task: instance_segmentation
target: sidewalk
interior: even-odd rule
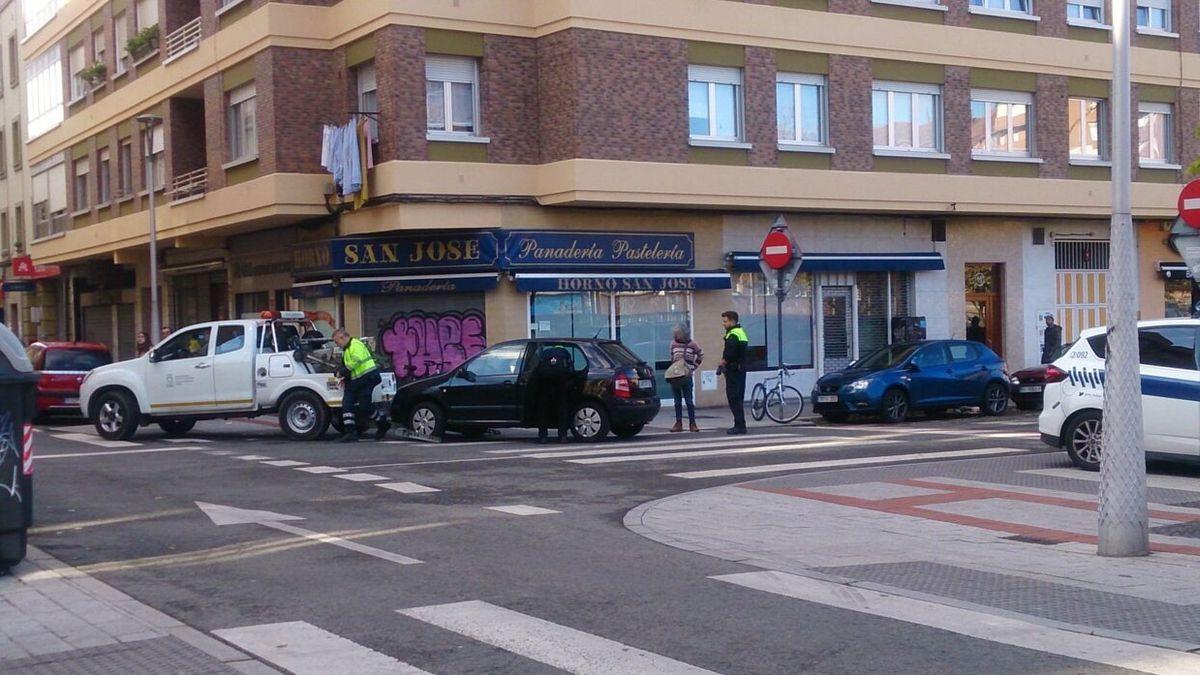
[[[12,569],[12,575],[0,577],[0,671],[7,673],[105,673],[128,674],[176,672],[201,673],[273,673],[277,671],[63,563],[31,546],[26,560]]]
[[[633,531],[667,545],[768,570],[835,584],[854,593],[876,592],[1029,622],[1063,631],[1110,638],[1184,652],[1200,651],[1200,477],[1184,468],[1150,477],[1152,555],[1144,558],[1100,558],[1095,552],[1098,474],[1073,469],[1063,454],[1043,454],[799,474],[701,490],[648,503],[628,513],[624,523]]]
[[[702,430],[726,430],[734,424],[732,414],[727,406],[709,406],[695,409],[697,424]],[[812,412],[809,402],[805,400],[805,409],[798,419],[788,425],[779,425],[767,418],[756,423],[750,414],[749,403],[746,404],[746,420],[748,429],[763,428],[779,428],[783,426],[811,426],[818,417]],[[646,426],[658,429],[668,429],[675,424],[674,398],[662,398],[660,413]],[[686,409],[683,410],[683,419],[686,428],[687,417]]]

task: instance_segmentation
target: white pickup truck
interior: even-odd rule
[[[339,423],[342,392],[334,371],[341,358],[303,312],[269,312],[263,318],[200,323],[177,331],[141,357],[93,369],[81,384],[80,407],[102,437],[109,440],[129,440],[142,425],[157,424],[170,435],[185,435],[198,420],[254,417],[277,413],[282,431],[293,440],[319,439],[335,419]],[[391,373],[382,373],[384,381],[373,393],[373,401],[388,401],[395,392],[395,380]]]

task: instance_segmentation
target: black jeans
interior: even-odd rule
[[[534,376],[535,404],[535,415],[538,426],[539,438],[547,438],[549,428],[555,428],[559,439],[566,439],[570,425],[571,383],[568,377],[550,375],[552,376]]]
[[[677,424],[682,422],[682,414],[683,404],[686,402],[689,423],[695,425],[695,417],[693,393],[694,385],[692,377],[688,377],[675,380],[670,382],[671,389],[674,397],[675,415]]]
[[[733,416],[735,428],[746,429],[744,401],[746,377],[745,372],[738,366],[726,366],[724,371],[727,401]]]
[[[381,377],[377,369],[358,378],[350,380],[346,385],[343,394],[343,423],[348,430],[352,424],[367,424],[373,417],[377,417],[371,400],[373,391],[381,382]]]

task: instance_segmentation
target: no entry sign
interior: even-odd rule
[[[766,236],[760,250],[760,257],[771,269],[778,270],[782,269],[790,263],[795,255],[791,239],[784,230],[772,229]]]
[[[760,248],[759,264],[769,289],[778,295],[786,295],[794,280],[802,262],[802,253],[783,217],[778,216],[770,228]]]
[[[1200,229],[1200,179],[1189,182],[1182,190],[1178,200],[1178,209],[1180,217],[1192,228]]]

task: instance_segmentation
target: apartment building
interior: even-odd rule
[[[21,3],[17,0],[0,0],[0,46],[0,65],[0,323],[4,323],[20,337],[32,336],[31,307],[36,306],[33,293],[20,291],[28,285],[13,276],[11,266],[12,258],[26,254],[30,240],[27,225],[27,209],[25,197],[28,188],[23,154],[24,140],[21,120],[24,106],[24,92],[21,79],[21,66],[17,51],[17,43],[21,21]]]
[[[374,2],[370,0],[44,0],[23,41],[35,259],[64,269],[38,295],[61,303],[59,334],[113,342],[122,354],[149,321],[148,201],[155,195],[165,324],[175,326],[291,306],[328,312],[356,332],[373,336],[400,376],[446,369],[501,339],[543,335],[612,335],[663,369],[672,327],[687,324],[711,354],[720,348],[719,312],[737,308],[750,335],[752,367],[764,372],[782,359],[807,383],[920,326],[929,337],[963,337],[969,318],[978,316],[992,346],[1016,366],[1038,360],[1040,316],[1054,313],[1070,335],[1106,320],[1110,6],[1100,0],[756,0],[503,0]],[[1186,165],[1200,153],[1200,11],[1195,3],[1137,0],[1133,73],[1137,146],[1133,200],[1143,239],[1162,240]],[[784,346],[778,354],[774,305],[755,260],[761,236],[777,214],[785,214],[807,258],[784,308]],[[357,122],[370,134],[364,192],[348,198],[322,165],[330,160],[327,127]],[[1178,258],[1160,245],[1143,284],[1143,312],[1148,318],[1175,311],[1167,271]],[[715,374],[703,373],[700,399],[717,401]]]

